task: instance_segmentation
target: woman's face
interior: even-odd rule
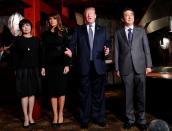
[[[52,16],[53,17],[49,17],[49,22],[52,27],[56,27],[58,23],[56,18]]]
[[[22,28],[22,33],[25,34],[30,34],[31,32],[31,25],[28,23],[27,23],[23,25]]]

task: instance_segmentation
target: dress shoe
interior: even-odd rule
[[[81,128],[83,129],[87,129],[88,127],[88,123],[81,123]]]
[[[148,126],[146,125],[148,124],[138,124],[138,128],[142,131],[146,131]]]
[[[124,127],[123,125],[124,129],[129,129],[133,127],[134,125],[134,123],[131,123],[128,122],[124,123]]]
[[[60,128],[64,123],[57,123]]]
[[[94,121],[94,123],[102,127],[105,127],[106,126],[106,122],[102,121],[104,122]]]

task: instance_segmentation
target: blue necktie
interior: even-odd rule
[[[91,25],[89,25],[89,35],[88,33],[89,37],[90,49],[90,60],[92,60],[92,56],[93,42],[93,31],[91,27],[93,26]]]
[[[132,42],[132,29],[130,27],[128,30],[128,42],[130,46]]]

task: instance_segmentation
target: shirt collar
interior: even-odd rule
[[[133,31],[134,26],[132,25],[130,26],[125,26],[125,30],[128,30],[130,27]]]
[[[91,24],[93,29],[95,26],[95,22]],[[90,24],[87,24],[87,26],[88,28]]]

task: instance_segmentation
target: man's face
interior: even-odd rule
[[[133,25],[134,23],[134,12],[129,10],[127,10],[123,13],[123,17],[122,20],[125,24],[127,26]]]
[[[85,12],[85,20],[86,24],[91,24],[95,22],[96,18],[95,10],[91,8],[89,10],[88,8]]]

